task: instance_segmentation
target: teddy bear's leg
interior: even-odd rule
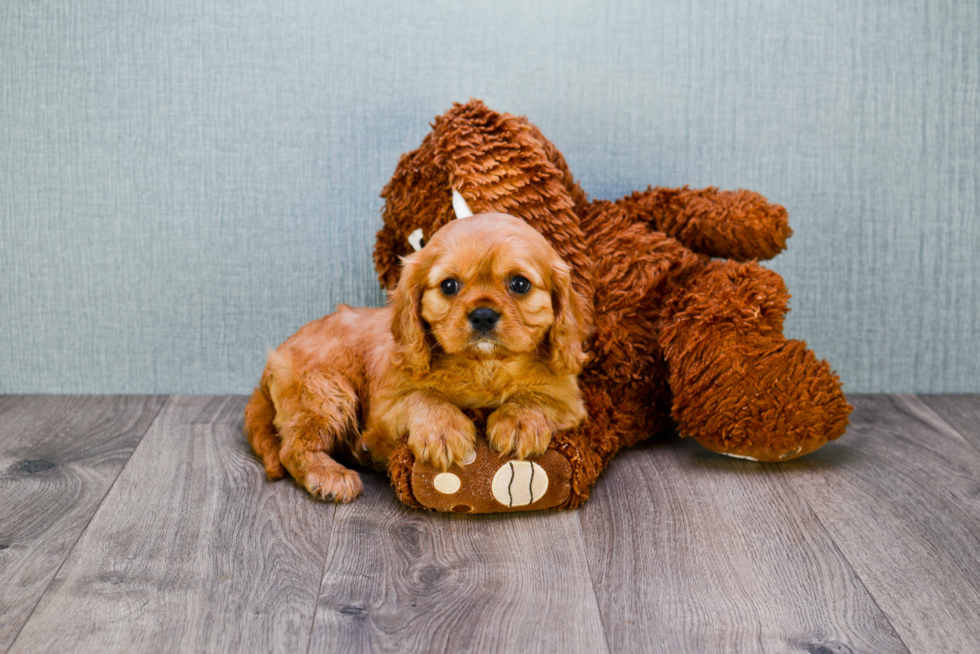
[[[692,437],[712,451],[763,461],[783,461],[807,454],[844,433],[852,407],[846,402],[837,376],[800,341],[786,339],[781,331],[789,297],[781,276],[754,263],[712,261],[704,264],[675,289],[665,307],[660,341],[669,367],[669,383],[673,395],[672,414],[682,435]]]
[[[615,203],[637,218],[650,223],[658,230],[676,239],[695,252],[740,261],[771,259],[784,249],[791,234],[786,211],[782,206],[770,203],[762,195],[748,190],[726,191],[711,187],[702,189],[649,187],[620,199]]]
[[[595,418],[576,428],[555,433],[546,453],[523,461],[514,456],[501,454],[489,447],[485,438],[485,413],[478,410],[470,412],[478,431],[475,459],[464,464],[455,464],[447,471],[440,470],[427,463],[416,460],[405,442],[395,449],[387,462],[390,478],[400,500],[408,506],[455,513],[492,513],[550,509],[575,508],[587,500],[591,489],[615,449],[610,442],[617,430],[608,423],[607,395],[586,393],[585,400]],[[606,442],[608,452],[595,446],[595,442]]]

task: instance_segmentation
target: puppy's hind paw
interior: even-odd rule
[[[273,454],[271,455],[263,456],[263,463],[266,474],[269,481],[275,481],[283,478],[286,473],[285,469],[279,459],[277,454]]]
[[[358,474],[354,471],[344,468],[340,470],[335,469],[309,472],[304,483],[305,488],[316,498],[339,503],[348,503],[357,498],[363,491],[363,485]]]

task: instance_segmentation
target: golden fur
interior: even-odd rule
[[[461,409],[482,407],[495,409],[486,422],[488,442],[497,450],[524,458],[544,453],[554,432],[575,427],[587,416],[576,378],[585,361],[581,343],[588,334],[585,303],[572,286],[570,269],[541,234],[521,220],[505,214],[486,214],[447,223],[421,250],[404,258],[402,275],[387,307],[378,309],[339,307],[337,312],[305,325],[270,355],[259,385],[246,408],[245,432],[272,480],[288,472],[314,496],[347,502],[363,490],[358,475],[331,458],[338,455],[383,465],[404,437],[415,457],[444,470],[474,456],[475,427]],[[485,335],[470,324],[470,313],[479,308],[493,309],[500,318]],[[518,274],[530,281],[530,291],[518,294],[509,285]],[[459,289],[449,295],[440,287],[445,280],[455,280]]]

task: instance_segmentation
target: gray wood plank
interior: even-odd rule
[[[572,512],[478,516],[447,515],[410,510],[399,503],[383,478],[365,477],[365,496],[350,505],[338,506],[310,648],[310,652],[607,652],[576,515]]]
[[[267,483],[240,430],[245,398],[175,397],[169,400],[149,430],[12,647],[11,652],[254,651],[299,651],[307,646],[334,508],[315,501],[289,481]]]
[[[735,460],[708,452],[692,441],[672,439],[666,442],[650,443],[620,454],[598,483],[592,499],[579,512],[610,651],[619,652],[851,652],[883,653],[908,651],[811,510],[773,465]]]
[[[147,396],[82,397],[78,396],[2,396],[0,400],[0,652],[7,651],[134,450],[166,398]]]
[[[976,448],[980,450],[980,395],[954,395],[918,395],[919,400],[937,413],[947,423],[953,427]]]
[[[980,455],[970,442],[915,396],[850,396],[855,408],[848,434],[832,447],[826,447],[784,471],[793,486],[803,494],[912,652],[980,652]]]

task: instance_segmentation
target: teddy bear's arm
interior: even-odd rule
[[[789,227],[786,210],[780,205],[771,204],[760,194],[745,190],[721,191],[716,188],[690,189],[686,186],[681,188],[649,187],[646,191],[636,192],[615,202],[628,211],[637,219],[651,222],[656,229],[678,240],[693,251],[715,257],[723,257],[740,261],[771,259],[784,249],[792,231]]]

